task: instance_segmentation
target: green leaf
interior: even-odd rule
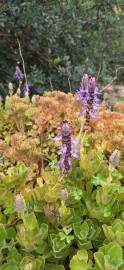
[[[30,213],[25,213],[23,217],[22,216],[24,224],[24,225],[27,230],[32,230],[30,231],[37,229],[38,231],[39,227],[35,214],[32,212],[33,213],[28,214]]]
[[[98,176],[93,176],[92,181],[92,183],[96,186],[97,186],[101,185],[101,187],[104,182],[104,180],[101,175],[101,174],[96,175]]]
[[[11,227],[7,229],[7,239],[11,239],[10,240],[13,238],[15,238],[16,234],[16,229],[15,231],[14,227]]]
[[[48,264],[46,264],[45,269],[46,270],[65,270],[64,266],[60,265]]]
[[[5,229],[4,225],[0,224],[0,243],[2,243],[5,239],[7,235],[7,233]]]
[[[123,258],[123,252],[121,247],[116,242],[112,242],[99,248],[98,252],[95,253],[94,256],[96,264],[98,268],[98,270],[117,269],[119,269],[119,267],[124,263]]]
[[[76,255],[73,256],[70,262],[70,269],[73,270],[86,270],[87,268],[88,255],[86,250],[79,250]]]
[[[115,266],[116,267],[122,266],[121,265],[123,262],[123,255],[121,247],[117,244],[113,244],[113,245],[108,251],[108,256],[110,256],[110,260],[111,264]]]
[[[27,256],[23,258],[20,264],[20,265],[19,269],[22,270],[44,270],[45,264],[45,258],[43,256],[39,256],[35,259],[32,255],[32,258],[31,256]]]
[[[79,260],[82,260],[87,263],[88,259],[88,254],[86,250],[80,250],[77,252],[77,256]]]
[[[94,256],[96,264],[98,268],[98,270],[105,270],[104,261],[104,254],[101,252],[96,252],[98,253],[94,253]]]
[[[95,7],[95,2],[93,1],[86,1],[86,2],[81,4],[81,7],[84,9],[89,9]]]
[[[55,58],[53,62],[55,65],[60,64],[62,60],[60,59],[62,58],[59,57]]]
[[[11,264],[9,263],[5,263],[7,264],[2,264],[4,265],[0,266],[0,270],[18,270],[18,267],[12,263]]]
[[[112,176],[113,180],[117,181],[118,180],[122,179],[123,177],[123,176],[118,170],[114,169],[112,172]]]

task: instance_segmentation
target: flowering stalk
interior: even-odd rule
[[[15,76],[16,78],[19,82],[19,86],[22,94],[29,93],[29,89],[30,91],[28,83],[25,79],[25,77],[21,68],[21,67],[20,63],[17,63],[16,68]]]
[[[81,103],[83,107],[83,109],[81,113],[81,115],[85,115],[85,120],[86,118],[84,125],[84,130],[85,132],[88,128],[90,123],[90,119],[95,117],[96,115],[96,111],[98,107],[98,88],[96,86],[96,78],[93,76],[89,76],[88,74],[84,74],[82,78],[80,87],[78,93],[78,99]]]
[[[60,136],[54,138],[55,141],[57,141],[61,140],[60,152],[61,156],[59,161],[56,165],[62,169],[62,174],[67,173],[72,167],[72,157],[79,159],[79,155],[78,150],[75,145],[79,144],[78,142],[71,137],[72,133],[72,131],[67,121],[63,121],[62,125],[61,126],[61,132]]]
[[[22,81],[24,77],[23,72],[22,72],[20,67],[19,64],[20,63],[17,63],[15,75],[17,80],[20,81]]]
[[[17,64],[16,69],[15,75],[17,80],[19,81],[19,87],[21,91],[22,94],[29,94],[29,89],[30,91],[28,83],[27,78],[25,67],[25,64],[24,59],[22,54],[21,45],[19,40],[17,37],[17,40],[19,48],[20,56],[22,60],[22,67],[23,65],[22,69],[20,63]]]
[[[29,86],[27,82],[25,82],[21,85],[21,89],[20,87],[21,91],[21,93],[27,94],[26,93],[28,94],[30,89],[29,90]]]

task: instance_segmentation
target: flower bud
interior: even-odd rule
[[[64,201],[66,201],[68,198],[68,192],[66,188],[62,188],[61,192],[60,193],[60,199]]]
[[[22,194],[17,194],[15,198],[15,210],[18,212],[27,210],[26,209],[26,204],[24,198]]]
[[[110,166],[114,168],[118,166],[120,161],[120,151],[116,149],[116,151],[115,149],[111,155],[110,154],[109,160],[109,164],[112,165]]]
[[[10,82],[9,81],[8,86],[9,90],[12,91],[13,89],[13,84]]]

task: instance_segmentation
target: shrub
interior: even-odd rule
[[[123,125],[124,117],[123,113],[113,112],[101,109],[97,119],[92,120],[91,127],[92,133],[82,133],[82,128],[83,118],[79,116],[80,108],[78,103],[71,94],[66,94],[57,91],[47,93],[42,97],[35,97],[30,104],[28,97],[22,99],[15,95],[7,98],[4,108],[0,107],[0,210],[0,247],[1,253],[0,270],[15,270],[19,269],[24,270],[30,269],[35,270],[50,270],[54,269],[59,270],[95,270],[93,269],[102,270],[114,269],[122,270],[124,266],[123,248],[124,244],[123,238],[124,216],[124,189],[123,185],[124,171],[124,158],[120,143],[124,133]],[[60,170],[56,166],[56,162],[59,157],[57,144],[52,138],[58,134],[60,124],[62,120],[69,121],[74,131],[73,136],[77,138],[79,142],[80,161],[74,158],[72,161],[72,166],[60,178]],[[115,131],[117,140],[115,145]],[[119,149],[115,149],[118,145]]]

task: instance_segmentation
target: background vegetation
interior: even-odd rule
[[[97,74],[102,82],[108,81],[115,76],[115,70],[119,67],[124,65],[124,59],[123,55],[124,47],[124,30],[123,26],[124,12],[122,0],[95,0],[91,1],[77,0],[51,0],[47,1],[41,0],[34,0],[30,1],[22,0],[1,0],[0,3],[0,86],[0,92],[6,94],[7,90],[6,84],[11,80],[15,82],[14,74],[16,62],[20,59],[17,37],[19,38],[21,44],[22,50],[26,65],[26,70],[28,75],[29,83],[36,92],[41,93],[45,90],[52,88],[55,89],[63,89],[64,91],[75,90],[79,85],[79,81],[83,71],[86,70]],[[118,75],[119,84],[123,82],[124,69],[121,69]]]

